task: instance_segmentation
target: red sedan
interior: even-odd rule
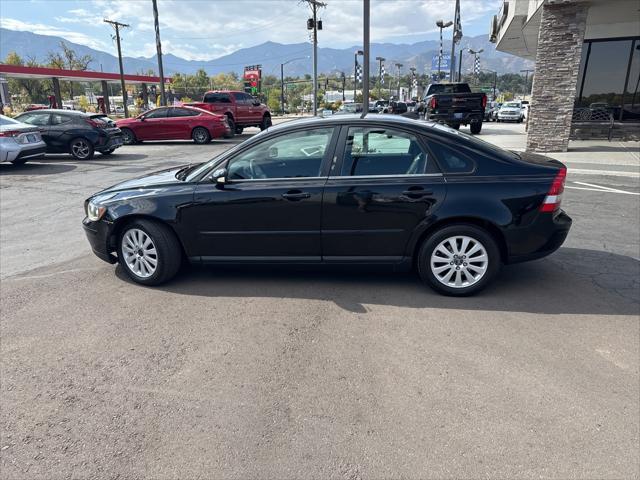
[[[150,140],[182,140],[193,139],[194,143],[203,144],[210,142],[212,138],[217,138],[229,136],[231,132],[225,116],[216,114],[197,108],[183,106],[179,107],[161,107],[146,112],[134,118],[117,120],[116,125],[121,129],[125,145]]]

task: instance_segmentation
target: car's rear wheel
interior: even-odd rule
[[[192,132],[192,137],[193,141],[197,144],[205,144],[211,142],[211,136],[209,132],[206,128],[202,127],[196,127]]]
[[[123,139],[123,143],[129,145],[136,143],[137,139],[134,133],[131,129],[127,128],[121,128],[122,135]]]
[[[458,130],[460,128],[460,124],[449,124],[448,126],[453,129]]]
[[[261,121],[260,128],[261,130],[265,130],[271,126],[272,125],[272,121],[270,115],[264,115],[263,118],[262,123]]]
[[[69,144],[69,150],[71,155],[75,158],[79,160],[87,160],[92,158],[94,154],[94,147],[90,141],[81,137],[79,137],[72,140]]]
[[[235,129],[235,133],[239,135],[243,133],[243,127],[236,127]]]
[[[231,138],[235,135],[236,126],[235,122],[233,118],[230,114],[226,114],[227,119],[227,123],[229,126],[229,133],[228,133],[223,137],[227,138]]]
[[[182,253],[180,245],[175,235],[167,226],[149,220],[137,220],[128,224],[122,229],[118,241],[118,259],[127,275],[135,282],[145,285],[157,285],[165,282],[175,276],[181,266],[182,258]]]
[[[482,126],[482,122],[476,122],[470,124],[470,132],[473,134],[478,134],[481,132]]]
[[[461,224],[444,227],[437,231],[426,239],[420,249],[417,261],[418,271],[423,281],[435,290],[446,295],[457,296],[466,296],[474,294],[486,287],[499,271],[501,262],[499,250],[495,240],[489,233],[482,229],[473,225]]]

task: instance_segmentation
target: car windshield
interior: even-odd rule
[[[521,106],[521,104],[517,102],[508,102],[503,105],[504,107],[513,108],[520,108]]]

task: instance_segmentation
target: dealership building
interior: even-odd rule
[[[491,38],[498,50],[535,61],[535,69],[528,125],[527,150],[543,152],[566,151],[570,138],[587,138],[603,134],[609,137],[638,140],[640,129],[640,5],[639,0],[509,0],[504,2],[498,15],[492,19]]]

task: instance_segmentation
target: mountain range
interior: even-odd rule
[[[222,72],[236,72],[240,74],[246,65],[262,64],[263,75],[279,75],[281,63],[294,58],[303,58],[288,63],[285,68],[285,75],[300,76],[310,72],[312,47],[310,43],[284,44],[269,41],[258,45],[241,49],[230,54],[207,61],[190,61],[168,53],[163,55],[164,74],[168,76],[178,73],[192,74],[202,67],[210,76]],[[93,59],[88,70],[118,72],[118,56],[68,41],[60,37],[37,34],[0,28],[0,62],[12,51],[24,58],[35,58],[38,62],[45,63],[50,52],[60,51],[60,42],[64,41],[80,55],[90,55]],[[418,73],[429,72],[431,68],[432,58],[438,54],[440,42],[432,40],[409,44],[371,43],[371,57],[384,56],[387,73],[396,73],[395,63],[403,64],[402,72],[407,73],[410,66],[416,66]],[[532,62],[499,51],[488,41],[488,34],[474,37],[463,37],[461,46],[475,50],[484,49],[481,55],[481,69],[496,71],[500,73],[515,73],[522,69],[532,67]],[[354,67],[354,52],[362,47],[355,46],[341,49],[318,46],[318,72],[323,73],[334,73],[342,71],[350,75]],[[139,73],[157,70],[156,55],[152,57],[123,57],[125,73]],[[463,72],[472,71],[474,57],[467,52],[463,56]],[[444,52],[450,52],[451,44],[444,42]],[[372,60],[371,71],[377,73],[377,64]]]

